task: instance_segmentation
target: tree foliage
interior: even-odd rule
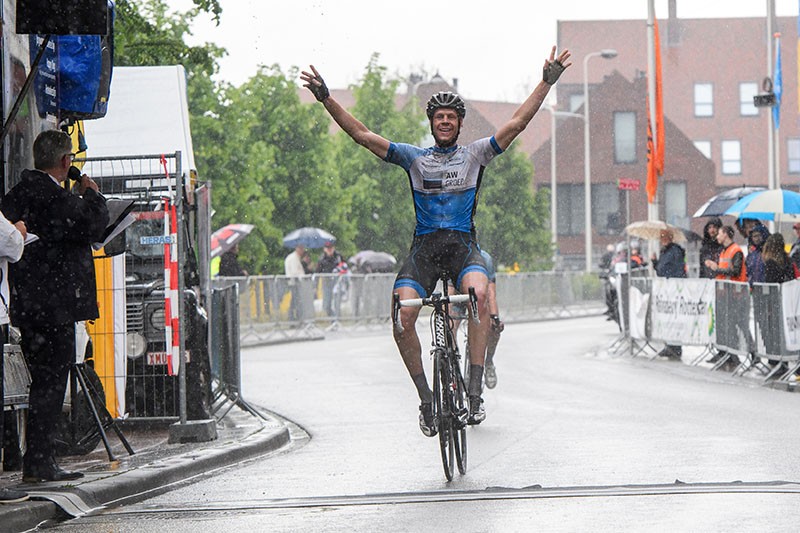
[[[213,157],[202,161],[214,179],[215,226],[231,222],[243,222],[256,224],[263,246],[258,246],[251,237],[242,242],[243,256],[257,271],[282,272],[284,255],[289,252],[282,247],[282,236],[295,228],[310,226],[321,227],[338,235],[354,233],[342,213],[343,192],[337,174],[331,164],[332,140],[328,134],[328,123],[321,106],[301,105],[295,82],[297,75],[296,69],[284,74],[278,66],[260,68],[259,72],[240,87],[228,87],[222,94],[224,100],[212,126],[214,139],[218,147]],[[202,142],[212,141],[204,131],[200,133]]]
[[[358,231],[352,238],[356,248],[386,251],[401,258],[406,254],[414,228],[414,214],[407,176],[401,168],[383,162],[370,152],[352,141],[345,132],[340,132],[336,141],[336,167],[341,174],[343,184],[350,199],[348,214]],[[419,142],[425,133],[424,118],[415,100],[409,101],[403,109],[397,109],[395,103],[398,80],[387,80],[386,68],[378,65],[378,55],[373,55],[366,68],[360,86],[352,87],[356,102],[351,112],[374,132],[390,140],[413,143]]]
[[[530,186],[534,168],[524,155],[517,152],[514,144],[503,154],[495,158],[485,171],[481,185],[479,202],[476,214],[476,224],[479,242],[492,256],[497,265],[518,263],[523,270],[540,270],[551,266],[551,257],[549,223],[549,199],[545,193],[534,194]]]
[[[322,227],[338,237],[337,247],[346,256],[364,248],[388,251],[400,259],[406,255],[414,228],[413,204],[407,176],[401,168],[383,162],[343,133],[329,135],[331,120],[320,103],[304,104],[299,100],[296,68],[283,72],[279,66],[261,67],[247,82],[237,87],[212,80],[225,50],[208,43],[194,47],[184,43],[194,17],[202,10],[218,16],[220,12],[218,0],[194,0],[196,7],[185,13],[170,13],[162,0],[119,0],[115,36],[115,65],[158,65],[181,64],[186,67],[195,158],[200,178],[212,182],[213,228],[236,222],[255,224],[256,230],[242,242],[240,259],[248,272],[273,274],[283,272],[283,258],[288,252],[282,245],[283,234],[302,226]],[[492,162],[483,177],[476,219],[479,239],[499,264],[517,262],[525,268],[539,268],[550,263],[547,195],[534,195],[530,187],[533,170],[529,162],[512,148]],[[356,100],[351,112],[374,132],[392,141],[419,144],[429,129],[419,102],[412,99],[401,109],[396,104],[399,81],[388,76],[377,55],[372,56],[358,85],[351,87]]]
[[[197,46],[190,46],[185,43],[185,37],[191,35],[190,26],[199,13],[198,8],[182,13],[170,13],[163,0],[146,0],[142,3],[131,0],[119,0],[116,4],[116,14],[114,32],[114,64],[120,66],[183,65],[191,77],[197,75],[211,76],[218,70],[217,62],[225,53],[224,49],[210,43]],[[209,5],[216,4],[218,0],[194,0]]]

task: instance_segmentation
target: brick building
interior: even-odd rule
[[[592,211],[591,215],[593,257],[598,258],[608,245],[621,241],[626,220],[626,195],[630,195],[630,222],[648,219],[645,187],[647,147],[647,138],[639,132],[646,132],[647,124],[646,102],[647,84],[643,76],[631,81],[615,70],[590,90],[590,114]],[[567,117],[558,119],[556,134],[557,218],[559,252],[566,268],[582,268],[585,262],[585,221],[584,122],[581,117]],[[661,180],[659,197],[661,218],[679,226],[701,232],[705,221],[690,218],[693,211],[689,203],[697,206],[715,193],[714,180],[715,168],[713,162],[703,155],[667,116],[665,122],[665,145],[670,147],[669,156],[665,158],[665,173]],[[535,187],[551,187],[551,151],[552,139],[548,139],[531,156],[535,169],[534,182]],[[640,190],[627,192],[618,190],[619,178],[638,179],[641,183]]]
[[[720,190],[744,185],[768,185],[768,158],[769,108],[754,108],[752,96],[762,91],[762,81],[768,73],[766,18],[678,19],[675,15],[675,0],[672,0],[668,17],[660,20],[664,112],[716,166],[715,185]],[[640,77],[647,69],[646,20],[598,20],[594,21],[558,21],[558,42],[572,51],[575,65],[566,71],[558,86],[559,107],[566,109],[580,108],[583,98],[583,60],[587,54],[606,48],[617,50],[618,56],[612,60],[591,59],[588,64],[588,80],[591,88],[614,69],[630,80]],[[772,29],[781,32],[783,92],[780,127],[776,140],[779,156],[779,178],[782,186],[795,189],[800,181],[800,130],[797,119],[797,20],[789,17],[777,17]],[[698,206],[702,199],[690,199],[690,208]],[[666,158],[672,157],[673,148],[667,145]]]

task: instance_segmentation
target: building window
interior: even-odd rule
[[[787,140],[787,144],[788,172],[791,174],[800,174],[800,139],[796,138],[791,138]]]
[[[759,110],[755,106],[752,98],[758,94],[758,84],[754,82],[743,82],[739,84],[740,102],[740,116],[756,116],[759,114]]]
[[[709,117],[713,116],[713,86],[709,83],[696,83],[694,86],[694,115],[697,117]]]
[[[557,184],[557,201],[558,205],[557,214],[557,233],[561,236],[570,236],[583,234],[585,214],[584,207],[584,184]]]
[[[636,131],[636,113],[627,111],[614,112],[614,151],[615,163],[636,163],[636,142],[637,138]]]
[[[664,188],[665,194],[665,219],[667,223],[680,227],[688,229],[690,226],[690,220],[687,213],[687,186],[685,182],[665,182]]]
[[[702,153],[707,159],[711,159],[711,141],[694,141],[694,145],[696,149]]]
[[[620,191],[615,183],[604,183],[592,185],[592,227],[601,235],[617,235],[621,234],[624,228],[624,220],[621,212]]]
[[[737,140],[723,140],[721,145],[722,161],[722,174],[731,175],[738,175],[742,173],[741,150],[741,142]]]
[[[569,95],[569,112],[575,112],[583,106],[584,98],[583,93],[577,93]]]

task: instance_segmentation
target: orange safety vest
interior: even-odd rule
[[[720,255],[718,264],[720,270],[732,268],[733,257],[738,253],[743,253],[740,247],[735,243],[733,243],[723,250]],[[732,276],[724,274],[717,274],[716,279],[725,279],[734,281],[747,282],[746,266],[743,258],[742,265],[740,273],[736,276]]]

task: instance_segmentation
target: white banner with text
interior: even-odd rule
[[[706,345],[715,341],[714,309],[715,305],[715,282],[710,279],[681,279],[655,278],[652,285],[651,314],[652,333],[650,338],[671,344],[692,345]]]
[[[782,284],[781,288],[783,319],[784,323],[783,325],[786,344],[786,348],[791,351],[800,349],[800,279],[796,279]]]

